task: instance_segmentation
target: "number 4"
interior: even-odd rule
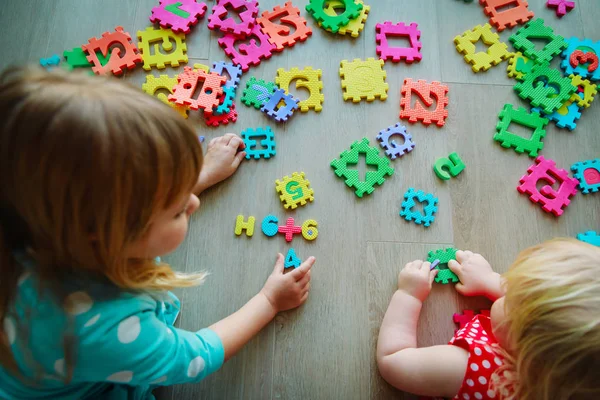
[[[435,163],[433,168],[435,173],[440,179],[444,180],[448,180],[452,177],[455,177],[461,173],[464,169],[465,165],[460,158],[456,152],[452,152],[447,158],[441,158],[437,159]],[[444,170],[444,166],[449,172],[449,173]]]

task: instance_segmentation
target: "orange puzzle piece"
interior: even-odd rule
[[[293,47],[297,41],[305,41],[312,33],[311,28],[307,26],[307,20],[300,15],[299,9],[293,6],[291,2],[286,2],[284,7],[276,6],[271,12],[267,11],[263,12],[261,17],[256,20],[261,25],[261,29],[264,34],[268,35],[270,43],[276,46],[275,51],[282,51],[284,46]],[[278,18],[283,23],[294,26],[295,31],[291,33],[290,27],[273,21]]]
[[[528,9],[528,4],[526,0],[480,0],[480,4],[484,6],[484,13],[490,17],[490,23],[495,26],[498,31],[502,31],[507,28],[512,28],[519,24],[524,24],[532,18],[534,17],[534,13]],[[507,9],[506,7],[511,7]]]
[[[92,71],[98,75],[105,75],[111,72],[115,75],[121,75],[126,68],[131,69],[135,68],[136,64],[142,62],[142,57],[139,53],[138,48],[132,43],[130,34],[123,31],[123,27],[117,26],[114,32],[104,32],[101,39],[93,38],[89,39],[87,44],[82,46],[82,50],[87,53],[87,59],[92,65]],[[105,58],[110,56],[108,61],[103,66],[97,56],[98,50]],[[115,45],[120,45],[124,51],[122,55],[122,50],[118,47],[110,47]]]
[[[423,124],[428,125],[435,121],[438,126],[443,126],[448,115],[448,111],[446,107],[449,101],[447,95],[448,87],[436,81],[429,83],[424,80],[419,80],[415,83],[411,78],[406,78],[401,93],[402,93],[400,119],[407,119],[411,122],[414,123],[420,120]],[[415,107],[411,109],[411,101],[413,91],[427,107],[431,107],[434,103],[434,98],[437,103],[434,111],[425,109],[419,102],[415,102]]]
[[[179,105],[188,105],[190,109],[194,110],[203,109],[206,115],[211,115],[213,108],[219,105],[219,98],[223,93],[223,86],[228,78],[215,73],[207,73],[200,69],[194,70],[190,67],[184,67],[184,72],[178,75],[178,84],[173,89],[173,93],[168,96],[169,101]],[[199,84],[202,85],[198,96],[194,100],[193,96]]]

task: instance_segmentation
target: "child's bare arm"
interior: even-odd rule
[[[456,255],[457,261],[452,260],[448,265],[450,269],[459,277],[460,281],[456,286],[456,290],[460,293],[466,296],[484,296],[494,301],[505,295],[505,291],[502,285],[502,279],[499,273],[494,272],[488,261],[482,255],[469,251],[458,251]]]

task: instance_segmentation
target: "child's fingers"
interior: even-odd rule
[[[307,273],[297,282],[300,287],[300,288],[304,288],[310,281],[310,271]]]
[[[208,144],[209,147],[212,147],[216,142],[219,138],[213,138]]]
[[[235,136],[233,137],[228,139],[228,141],[227,146],[236,148],[237,149],[242,146],[244,145],[244,143],[242,139],[237,136]]]
[[[434,269],[430,271],[429,272],[429,284],[432,285],[435,278],[439,272],[439,270],[438,269]]]
[[[456,274],[459,275],[462,273],[462,267],[460,263],[458,261],[454,260],[450,260],[448,263],[448,266],[451,271]]]
[[[426,261],[422,263],[419,268],[421,270],[425,270],[429,271],[430,269],[431,263],[427,261]]]
[[[297,268],[289,274],[296,281],[298,281],[311,269],[315,262],[315,257],[311,256],[306,260]]]
[[[300,300],[300,304],[302,304],[307,300],[309,293],[310,292],[306,292],[302,297]]]
[[[455,285],[456,292],[457,291],[459,294],[464,295],[465,295],[465,290],[466,290],[465,286],[461,283],[460,282]]]
[[[283,254],[279,253],[278,253],[275,264],[273,272],[279,274],[279,273],[283,274],[284,268],[284,258]]]
[[[242,162],[246,155],[246,152],[244,151],[237,153],[232,163],[232,166],[237,169],[241,162]]]
[[[302,295],[303,295],[309,292],[310,290],[310,285],[311,285],[309,281],[301,290]]]

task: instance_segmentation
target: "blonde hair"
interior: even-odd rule
[[[107,278],[120,288],[136,290],[161,290],[196,285],[203,281],[204,274],[183,274],[175,272],[165,263],[158,264],[148,259],[127,260],[125,251],[132,242],[142,237],[149,229],[152,215],[189,195],[197,181],[202,163],[202,151],[194,127],[171,108],[141,91],[116,80],[55,71],[50,73],[38,68],[14,68],[4,72],[0,79],[0,322],[7,315],[22,266],[13,258],[16,251],[30,249],[41,281],[60,284],[61,280],[73,274],[84,273],[102,279]],[[9,355],[7,335],[0,323],[0,364],[14,369],[14,362]]]
[[[495,387],[503,398],[524,400],[575,399],[580,400],[600,398],[600,248],[574,239],[554,239],[522,251],[504,276],[506,287],[505,307],[506,318],[501,329],[506,329],[510,346],[504,367],[497,372],[493,381]]]

